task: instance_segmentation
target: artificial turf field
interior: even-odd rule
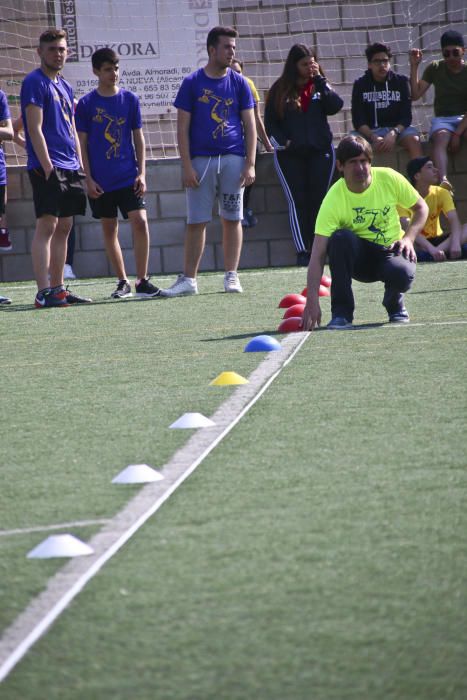
[[[419,266],[413,291],[406,298],[413,323],[403,327],[388,327],[381,304],[382,285],[355,285],[357,330],[313,333],[254,406],[170,498],[92,580],[0,685],[1,700],[294,700],[465,699],[467,695],[466,407],[467,261]],[[276,305],[286,292],[300,292],[306,279],[302,268],[243,272],[244,295],[222,295],[222,274],[201,275],[199,297],[165,300],[108,302],[113,280],[89,280],[74,287],[97,300],[92,306],[36,311],[32,284],[3,285],[0,292],[13,297],[14,305],[0,309],[2,356],[2,430],[0,512],[0,628],[5,631],[63,564],[63,560],[27,560],[26,553],[51,533],[45,528],[67,522],[66,530],[87,541],[142,487],[111,485],[110,480],[130,462],[162,467],[193,433],[167,427],[187,410],[210,416],[236,389],[208,385],[221,371],[232,370],[248,378],[263,360],[264,354],[242,352],[249,339],[263,332],[273,335],[282,315]],[[322,300],[324,323],[329,319],[329,299]]]

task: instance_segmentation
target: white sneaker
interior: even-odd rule
[[[196,279],[188,278],[183,274],[179,274],[174,284],[170,288],[160,290],[160,295],[164,297],[171,297],[187,295],[191,295],[198,294],[198,290],[197,283]]]
[[[224,276],[224,288],[225,292],[232,293],[242,293],[243,290],[241,285],[236,271],[227,271]]]
[[[64,269],[64,279],[76,279],[76,276],[70,264],[65,264]]]

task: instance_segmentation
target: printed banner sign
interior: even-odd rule
[[[94,51],[105,46],[113,48],[120,57],[120,86],[138,94],[144,116],[157,115],[174,111],[173,102],[183,77],[207,63],[206,39],[209,29],[219,24],[218,13],[218,0],[99,0],[55,0],[55,25],[64,28],[68,33],[69,56],[62,75],[72,83],[77,99],[97,86],[97,81],[92,71],[91,56]]]

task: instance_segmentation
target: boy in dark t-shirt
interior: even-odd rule
[[[125,220],[129,218],[132,230],[137,277],[135,287],[137,297],[149,298],[159,296],[160,290],[150,282],[147,272],[149,253],[149,233],[144,196],[146,190],[145,173],[145,146],[139,100],[135,94],[118,87],[119,69],[118,55],[111,48],[101,48],[92,55],[93,72],[98,78],[98,87],[80,99],[76,111],[76,123],[81,146],[89,199],[94,218],[101,219],[106,251],[111,264],[118,278],[117,287],[111,294],[111,298],[120,299],[133,295],[127,277],[121,248],[118,238],[118,209]]]

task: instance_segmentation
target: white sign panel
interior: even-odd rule
[[[64,71],[64,77],[72,83],[77,99],[97,86],[97,81],[92,71],[91,60],[92,53],[102,47],[110,47],[120,56],[120,86],[136,93],[140,98],[142,112],[147,116],[161,114],[173,111],[173,101],[183,78],[207,62],[206,39],[209,29],[219,24],[217,0],[98,0],[55,0],[55,25],[65,29],[68,35],[69,55]]]

